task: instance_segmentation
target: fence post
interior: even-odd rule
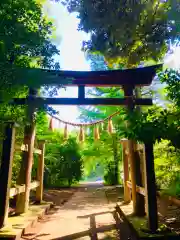
[[[156,187],[155,177],[154,164],[153,144],[154,143],[145,143],[145,162],[144,160],[145,166],[145,184],[146,198],[147,208],[148,226],[150,231],[155,232],[157,232],[156,231],[158,227],[158,223],[157,206]]]
[[[129,154],[130,168],[130,172],[132,188],[132,193],[133,209],[133,213],[136,214],[137,210],[137,205],[138,207],[137,200],[136,183],[136,165],[135,161],[134,146],[134,141],[132,140],[128,140],[128,148]]]
[[[147,197],[146,186],[146,182],[145,178],[146,176],[145,172],[146,174],[146,168],[145,170],[146,166],[146,162],[145,164],[146,159],[145,152],[145,145],[143,144],[142,150],[141,161],[141,165],[142,179],[142,183],[143,187],[145,190],[145,194],[144,198],[145,200],[145,211],[146,215],[148,214],[148,210]]]
[[[42,203],[41,202],[43,198],[43,186],[44,170],[44,163],[45,147],[45,141],[40,141],[39,144],[39,148],[41,151],[41,155],[40,153],[39,158],[37,170],[37,181],[39,181],[39,185],[36,190],[36,200],[38,203]]]
[[[135,158],[136,168],[136,184],[141,187],[143,187],[142,183],[143,175],[142,177],[141,166],[141,160],[140,155],[138,149],[138,144],[136,143],[134,143]],[[143,195],[139,193],[137,193],[137,205],[136,212],[137,216],[144,216],[145,214],[145,199]]]
[[[137,206],[138,206],[138,202],[136,190],[136,166],[134,150],[134,141],[130,139],[129,141],[128,139],[129,158],[130,166],[130,172],[132,188],[132,193],[133,209],[133,213],[136,214]],[[129,114],[133,113],[134,111],[134,107],[135,107],[133,99],[134,97],[134,92],[133,94],[134,88],[134,86],[123,86],[124,94],[127,99],[127,109]],[[131,123],[132,122],[128,121],[127,126],[129,128],[131,127]]]
[[[0,188],[1,192],[0,201],[0,228],[2,228],[6,223],[8,216],[9,200],[11,183],[12,171],[12,165],[14,152],[15,136],[15,124],[13,123],[8,123],[6,127],[5,128],[5,138],[3,141],[2,158],[1,162],[0,177]]]
[[[129,187],[127,185],[127,181],[129,181],[129,168],[128,157],[126,149],[127,151],[127,144],[128,140],[126,139],[122,139],[121,141],[122,147],[123,163],[123,167],[124,173],[123,171],[124,179],[124,202],[127,203],[131,201],[131,196]]]

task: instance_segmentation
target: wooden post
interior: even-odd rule
[[[135,173],[136,173],[135,169],[136,165],[135,167],[134,149],[134,144],[132,140],[129,140],[128,143],[129,158],[130,166],[131,181],[132,187],[132,193],[133,207],[133,211],[135,215],[136,213],[137,205],[136,188],[136,177]],[[133,91],[134,87],[132,86],[123,86],[124,92],[125,97],[127,97],[127,109],[129,113],[132,113],[134,109],[133,95]],[[127,127],[130,127],[130,122],[128,122]]]
[[[143,187],[142,181],[143,177],[141,171],[141,161],[138,149],[137,150],[137,145],[135,142],[134,146],[135,154],[136,171],[136,184],[141,187]],[[137,204],[136,208],[137,206],[136,212],[137,216],[145,216],[145,199],[143,195],[139,193],[137,193]]]
[[[128,142],[129,156],[130,168],[131,180],[132,188],[132,192],[133,208],[133,213],[136,214],[137,210],[137,200],[136,183],[136,167],[135,163],[134,148],[134,142],[131,140],[129,140]]]
[[[22,194],[17,195],[16,212],[18,215],[27,211],[29,206],[30,187],[31,179],[31,175],[33,160],[34,143],[35,139],[35,115],[34,117],[35,111],[35,106],[33,102],[34,99],[37,92],[33,89],[29,89],[29,98],[31,102],[28,107],[28,111],[27,115],[28,125],[26,125],[24,135],[24,144],[28,144],[28,152],[23,152],[22,158],[22,162],[19,177],[17,183],[20,184],[25,184],[25,193],[20,193]]]
[[[139,151],[140,160],[140,164],[142,179],[142,187],[145,187],[144,170],[145,171],[144,167],[145,155],[145,149],[144,144],[140,144],[138,145]]]
[[[39,147],[42,152],[41,151],[41,155],[39,155],[39,159],[37,171],[37,181],[39,181],[39,185],[36,190],[36,200],[38,203],[42,203],[41,202],[43,198],[43,186],[44,170],[44,161],[45,147],[45,143],[46,142],[42,141],[39,143]]]
[[[136,188],[137,182],[139,182],[140,163],[139,161],[139,164],[136,160],[136,156],[134,147],[136,145],[134,141],[130,139],[128,142],[129,150],[130,169],[131,176],[132,190],[133,209],[134,214],[138,216],[141,216],[143,211],[142,208],[146,209],[145,208],[145,204],[143,205],[142,206],[143,198],[145,197],[141,196],[137,191],[136,193]],[[133,86],[123,86],[125,96],[127,97],[127,108],[130,115],[134,110],[134,96],[133,92],[134,88]],[[128,127],[131,127],[131,123],[129,121],[128,123]]]
[[[79,85],[78,88],[78,98],[80,99],[84,99],[85,97],[85,86],[83,85]]]
[[[152,232],[156,232],[156,231],[158,228],[158,223],[157,206],[156,187],[155,175],[154,166],[154,160],[153,147],[153,143],[145,143],[145,182],[146,200],[147,206],[148,224],[149,230]]]
[[[142,145],[139,155],[140,153],[141,161],[141,168],[142,182],[142,186],[145,190],[145,171],[146,173],[145,166],[145,159],[146,161],[145,152],[145,147],[143,143],[143,147]],[[146,193],[144,198],[145,204],[145,210],[146,216],[148,212],[147,207],[147,200]]]
[[[8,217],[9,199],[10,189],[11,185],[12,169],[13,157],[14,153],[15,135],[15,124],[13,123],[8,123],[5,129],[5,138],[3,142],[2,156],[0,174],[0,188],[1,192],[0,201],[0,228],[2,228],[6,223]]]
[[[94,240],[98,240],[97,232],[96,227],[95,217],[96,216],[92,215],[90,217],[90,232],[91,230],[90,234],[90,238]]]
[[[129,187],[127,185],[127,181],[129,181],[129,166],[128,161],[127,148],[128,150],[127,145],[128,141],[127,139],[123,139],[121,140],[122,146],[122,150],[123,160],[124,180],[124,201],[125,203],[129,203],[131,200],[131,196]]]

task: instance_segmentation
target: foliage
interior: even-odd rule
[[[58,133],[54,133],[54,136],[51,142],[47,144],[46,145],[45,163],[48,170],[47,182],[48,186],[60,186],[63,184],[67,184],[70,186],[71,184],[80,180],[82,176],[82,161],[79,147],[77,143],[76,144],[76,139],[72,137],[69,137],[67,141],[63,141],[62,136],[62,135]]]
[[[107,166],[106,165],[104,176],[105,184],[111,185],[115,185],[118,184],[117,181],[116,174],[115,170],[114,161],[108,161]]]
[[[166,71],[160,73],[159,76],[162,82],[167,84],[166,88],[167,92],[167,94],[169,98],[176,106],[180,107],[180,72],[171,69],[167,69]]]
[[[1,25],[0,32],[0,93],[1,99],[6,99],[19,95],[19,91],[25,89],[18,85],[16,77],[17,75],[16,73],[19,67],[32,67],[55,68],[59,67],[55,61],[54,62],[53,56],[59,53],[56,47],[51,42],[50,37],[52,33],[52,23],[43,14],[42,9],[42,5],[40,1],[32,0],[20,0],[12,1],[8,0],[6,1],[2,0],[0,4],[0,23]],[[32,81],[37,81],[37,79],[33,79]]]
[[[87,52],[86,55],[86,60],[90,62],[90,68],[94,71],[107,70],[107,65],[103,56],[98,54],[93,54],[89,52]]]
[[[45,163],[45,182],[46,186],[56,186],[69,185],[80,180],[82,176],[83,170],[83,165],[80,148],[77,142],[75,137],[71,136],[66,140],[63,139],[63,133],[56,130],[52,131],[49,131],[48,126],[48,120],[46,112],[40,111],[37,115],[36,119],[37,129],[37,140],[46,140]],[[37,161],[34,166],[34,176],[35,174],[37,165]]]
[[[99,177],[104,179],[104,175],[110,174],[113,175],[113,179],[116,179],[116,184],[119,180],[120,175],[116,172],[118,167],[118,171],[122,160],[121,157],[121,149],[120,144],[116,141],[115,136],[116,138],[116,134],[111,135],[107,132],[105,128],[104,129],[100,129],[100,139],[98,140],[94,140],[93,131],[93,127],[86,137],[86,141],[83,145],[82,152],[82,156],[84,164],[84,178],[87,179],[92,179],[92,177],[98,179]],[[113,172],[107,172],[107,169],[108,165],[114,169]],[[107,176],[107,177],[109,177],[104,180],[109,180],[110,176]],[[112,183],[108,181],[107,184],[111,184]]]
[[[179,172],[180,168],[180,151],[174,148],[168,140],[164,140],[159,143],[156,143],[154,146],[155,167],[157,185],[161,187],[161,189],[165,189],[166,193],[168,193],[175,196],[180,194],[180,183],[179,185],[180,176]]]
[[[20,68],[33,67],[54,68],[58,67],[56,63],[53,59],[54,55],[59,53],[56,47],[51,43],[52,23],[43,14],[41,1],[29,0],[22,1],[22,0],[10,1],[1,1],[0,6],[0,24],[1,26],[0,33],[0,99],[5,102],[0,105],[0,115],[1,127],[0,132],[3,133],[3,122],[8,120],[16,121],[23,127],[26,117],[26,106],[10,106],[5,103],[14,97],[18,98],[27,96],[28,90],[26,86],[19,86],[17,76],[17,74]],[[31,82],[37,83],[38,79],[31,79]]]
[[[125,133],[126,137],[127,137],[144,142],[154,142],[159,141],[162,139],[167,139],[171,141],[171,142],[174,146],[180,148],[179,141],[178,142],[180,132],[179,129],[179,120],[180,112],[174,107],[172,107],[168,109],[164,109],[160,107],[155,106],[150,108],[145,112],[144,112],[139,116],[138,114],[134,113],[130,115],[129,115],[127,119],[131,121],[131,129],[127,129]]]
[[[80,20],[79,29],[89,33],[91,37],[90,40],[84,43],[84,49],[96,52],[100,52],[110,64],[118,63],[122,63],[127,66],[132,66],[152,59],[156,61],[162,58],[166,51],[166,41],[173,38],[179,34],[179,23],[178,14],[180,9],[178,0],[168,1],[159,1],[155,0],[151,1],[120,1],[116,0],[112,1],[96,0],[98,1],[84,0],[66,0],[68,1],[61,0],[67,7],[70,12],[78,12],[78,17]]]

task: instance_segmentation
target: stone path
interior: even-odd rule
[[[73,196],[71,199],[62,206],[58,207],[54,214],[47,216],[36,226],[36,233],[32,233],[30,232],[25,234],[22,239],[47,240],[55,240],[53,239],[66,240],[79,239],[83,240],[96,239],[120,239],[120,234],[115,229],[115,225],[116,223],[112,213],[114,211],[115,203],[111,203],[107,200],[105,192],[101,186],[91,185],[93,186],[84,187],[80,188]],[[89,228],[93,233],[92,229],[97,228],[101,228],[103,232],[104,227],[110,230],[104,233],[90,234]],[[111,230],[113,226],[114,230]],[[122,239],[128,239],[127,237]]]

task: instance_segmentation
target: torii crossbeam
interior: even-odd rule
[[[44,85],[53,85],[74,86],[78,86],[78,98],[41,98],[33,96],[32,95],[27,98],[21,99],[17,98],[12,100],[10,104],[20,105],[27,104],[31,102],[37,106],[44,104],[57,105],[129,105],[129,97],[131,97],[133,105],[152,105],[152,99],[148,98],[134,98],[133,93],[133,89],[136,87],[141,87],[150,85],[154,76],[155,76],[156,70],[162,65],[156,65],[148,67],[131,69],[119,70],[97,71],[63,71],[40,69],[18,69],[15,75],[17,84],[24,85],[28,86],[30,89],[35,88],[39,88]],[[85,98],[85,86],[92,87],[107,87],[111,86],[122,87],[124,91],[124,98],[116,99],[118,98]],[[34,80],[38,78],[38,81]]]

